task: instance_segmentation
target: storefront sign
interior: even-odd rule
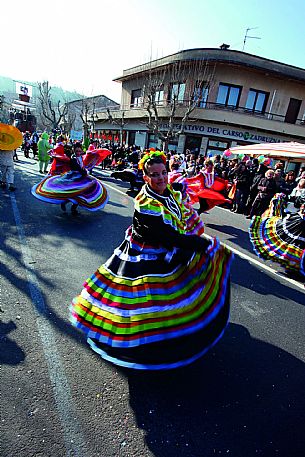
[[[231,139],[238,140],[247,141],[255,143],[274,143],[283,141],[285,139],[283,137],[281,138],[273,136],[268,136],[264,134],[254,133],[245,130],[233,129],[226,127],[218,127],[212,125],[208,125],[186,124],[184,128],[184,133],[193,133],[209,135],[214,136],[225,137]],[[181,124],[175,124],[174,129],[176,131],[181,129]],[[170,127],[166,124],[161,125],[161,130],[165,130]]]

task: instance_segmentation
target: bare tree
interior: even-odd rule
[[[76,113],[72,111],[68,104],[68,110],[66,115],[64,115],[62,124],[63,126],[64,133],[66,133],[70,132],[73,128],[76,118]]]
[[[5,123],[9,122],[10,120],[10,114],[9,110],[11,105],[7,102],[6,98],[4,95],[0,95],[0,122]]]
[[[108,120],[114,125],[116,125],[119,127],[120,131],[120,143],[122,146],[123,142],[123,134],[125,125],[128,123],[125,118],[125,113],[124,111],[117,113],[117,111],[112,112],[118,114],[114,117],[109,108],[107,107]]]
[[[89,141],[90,121],[90,112],[92,105],[91,101],[84,98],[83,97],[81,104],[81,108],[80,115],[83,125],[83,141],[86,148],[89,146]]]
[[[197,107],[204,107],[206,102],[207,95],[212,86],[215,72],[215,66],[211,65],[208,61],[200,59],[187,61],[174,61],[161,68],[143,68],[143,76],[141,79],[141,84],[143,88],[140,103],[148,113],[148,119],[146,123],[148,130],[163,142],[163,150],[167,151],[169,142],[177,137],[184,132],[186,123],[190,120],[191,114]],[[176,128],[179,119],[179,129]]]
[[[81,106],[79,114],[82,121],[83,127],[83,142],[86,149],[89,145],[89,133],[91,129],[91,131],[94,136],[95,132],[95,123],[98,118],[95,111],[96,102],[91,98],[83,98],[81,101]]]
[[[58,129],[62,121],[67,114],[68,110],[67,104],[62,104],[59,100],[56,104],[52,98],[52,94],[51,92],[52,88],[47,80],[41,83],[37,82],[39,92],[38,99],[42,116],[44,120],[47,127],[51,127],[53,129]]]

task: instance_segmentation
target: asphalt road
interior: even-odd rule
[[[230,323],[222,340],[199,362],[188,368],[162,373],[145,373],[122,370],[103,361],[89,349],[82,335],[69,325],[69,303],[80,292],[85,279],[106,260],[122,239],[133,213],[133,198],[125,192],[129,185],[109,178],[109,173],[102,178],[109,190],[110,200],[104,210],[94,213],[82,211],[78,218],[62,213],[59,207],[41,202],[31,196],[29,188],[41,178],[36,161],[20,156],[21,162],[16,165],[16,193],[0,192],[0,310],[1,412],[0,457],[211,457],[222,455],[237,457],[267,456],[300,457],[305,455],[305,397],[304,392],[305,370],[305,303],[304,284],[285,277],[281,269],[267,262],[261,262],[252,252],[247,233],[248,222],[244,217],[219,208],[203,215],[207,235],[216,235],[234,249],[235,257],[232,268],[231,314]]]

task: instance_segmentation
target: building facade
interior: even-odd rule
[[[72,130],[82,132],[84,127],[84,120],[88,125],[88,127],[93,135],[96,133],[95,128],[95,124],[97,117],[96,113],[102,113],[106,112],[109,106],[112,110],[116,110],[120,108],[120,105],[114,101],[110,99],[104,95],[97,95],[99,96],[85,97],[78,99],[74,100],[66,103],[67,109],[67,115],[61,123],[61,127],[66,131]]]
[[[187,50],[125,70],[122,76],[113,80],[122,83],[121,106],[113,113],[116,123],[107,121],[107,113],[96,112],[96,130],[101,134],[116,137],[121,130],[121,136],[128,145],[136,145],[142,147],[163,147],[159,134],[171,128],[174,133],[169,141],[168,149],[180,153],[190,150],[196,153],[211,156],[222,152],[229,147],[254,143],[293,141],[305,143],[305,70],[289,65],[239,51],[231,50],[226,46],[214,49],[197,49]],[[148,109],[153,110],[154,125],[149,120]],[[173,100],[175,104],[175,110],[173,115]]]

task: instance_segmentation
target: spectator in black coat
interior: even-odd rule
[[[216,155],[214,158],[213,163],[214,161],[214,172],[216,176],[222,177],[221,162],[221,157],[220,155]]]
[[[268,168],[262,162],[258,167],[255,173],[252,177],[252,183],[250,180],[250,189],[249,194],[246,205],[245,213],[250,219],[249,215],[254,201],[258,193],[258,184],[263,177],[264,177],[266,172]],[[250,178],[251,180],[251,176],[250,174]]]
[[[277,192],[277,186],[274,177],[274,173],[275,173],[273,169],[268,169],[265,174],[265,177],[261,178],[259,182],[257,187],[258,193],[254,201],[248,218],[259,215],[260,217],[268,207],[272,198]]]
[[[250,187],[250,174],[244,162],[241,162],[238,166],[235,172],[234,177],[234,182],[236,186],[236,191],[232,209],[234,213],[235,212],[242,214],[244,213],[246,206],[247,199],[249,195]]]
[[[277,193],[285,193],[286,185],[284,177],[283,177],[281,169],[277,168],[276,170],[275,168],[275,174],[274,178],[276,182],[277,188]]]
[[[286,174],[285,181],[283,191],[287,197],[290,195],[293,190],[297,185],[298,184],[296,181],[295,177],[295,173],[294,171],[290,171]]]

